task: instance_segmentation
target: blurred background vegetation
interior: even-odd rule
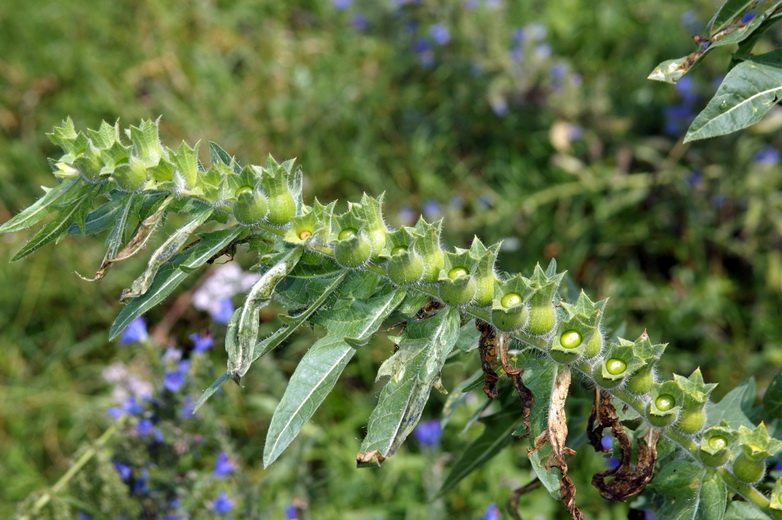
[[[52,180],[45,157],[56,153],[45,134],[69,114],[81,129],[120,119],[122,126],[161,116],[165,144],[214,140],[245,163],[297,157],[306,174],[305,198],[347,199],[385,191],[387,221],[392,225],[445,217],[445,243],[464,247],[476,233],[487,243],[504,240],[501,269],[529,273],[536,263],[554,259],[594,299],[611,298],[606,324],[612,333],[635,339],[645,328],[653,341],[670,343],[659,369],[667,377],[701,367],[708,381],[718,382],[717,399],[749,375],[757,376],[760,391],[782,363],[782,205],[779,188],[779,111],[748,132],[684,146],[680,142],[688,123],[711,96],[726,59],[714,58],[675,87],[645,80],[657,62],[692,51],[691,36],[702,30],[718,2],[641,1],[359,0],[60,2],[0,2],[0,222],[31,203]],[[102,370],[115,363],[135,367],[144,378],[160,385],[154,350],[107,343],[107,329],[120,307],[117,296],[142,267],[131,260],[94,285],[77,278],[98,267],[103,254],[99,241],[76,237],[16,265],[7,262],[26,239],[22,233],[0,237],[0,474],[0,516],[8,517],[25,497],[52,484],[67,469],[79,447],[99,437],[112,423],[105,410],[116,403]],[[460,431],[483,400],[479,394],[452,418],[436,451],[412,443],[379,471],[354,471],[352,461],[376,395],[375,370],[389,352],[388,343],[363,351],[295,447],[270,469],[261,469],[262,438],[274,405],[310,338],[302,336],[250,374],[244,391],[230,386],[196,425],[231,450],[242,471],[241,484],[257,518],[284,518],[284,505],[305,504],[307,518],[433,519],[425,484],[434,488],[452,455],[481,430]],[[436,504],[454,518],[483,518],[490,502],[501,502],[531,477],[520,442]],[[151,333],[161,346],[185,345],[191,332],[212,330],[219,341],[222,330],[206,314],[187,305],[187,295],[148,314]],[[580,462],[579,503],[596,518],[624,518],[628,507],[604,508],[588,480],[602,459]],[[444,374],[448,389],[479,367],[477,355],[455,359]],[[540,492],[522,500],[522,510],[552,518],[563,508]],[[225,356],[217,347],[191,384],[194,395],[210,381],[209,365],[220,369]],[[436,395],[427,413],[436,418],[445,398]]]

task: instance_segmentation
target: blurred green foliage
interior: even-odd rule
[[[681,3],[569,0],[558,3],[494,1],[223,1],[57,2],[0,2],[0,222],[33,201],[51,180],[45,158],[55,150],[44,134],[69,114],[81,128],[120,118],[126,123],[163,115],[161,132],[172,147],[179,140],[213,139],[244,162],[260,162],[268,152],[280,159],[296,157],[307,173],[306,197],[327,200],[385,191],[388,223],[399,224],[422,212],[446,217],[446,242],[464,247],[475,233],[487,242],[505,239],[501,268],[529,273],[536,262],[553,257],[594,298],[611,298],[607,326],[632,339],[646,328],[654,342],[670,342],[660,371],[687,374],[700,365],[707,380],[718,382],[717,399],[747,375],[757,375],[761,389],[782,362],[782,252],[782,208],[777,161],[765,146],[779,146],[779,113],[746,133],[687,146],[679,144],[688,118],[704,105],[721,70],[703,67],[680,89],[646,81],[646,75],[662,58],[689,53],[688,37],[705,24],[712,4],[700,1],[686,14]],[[98,437],[110,422],[104,412],[112,401],[101,371],[114,361],[132,362],[134,348],[106,344],[106,330],[119,309],[118,296],[141,266],[127,263],[98,284],[88,284],[70,273],[90,274],[102,259],[101,244],[74,237],[60,248],[45,248],[20,265],[7,262],[25,239],[15,234],[0,236],[0,474],[8,477],[0,493],[0,516],[8,516],[23,497],[50,485],[65,471],[81,443]],[[377,389],[371,379],[390,346],[364,350],[299,442],[270,470],[260,470],[260,441],[285,380],[250,372],[245,390],[229,389],[209,406],[225,425],[266,514],[282,519],[281,507],[297,496],[307,501],[313,518],[426,518],[430,507],[420,483],[426,471],[441,471],[413,446],[379,471],[354,471],[351,464]],[[489,501],[503,501],[530,477],[522,448],[516,446],[464,481],[444,502],[455,518],[479,518]],[[186,297],[148,316],[160,344],[184,344],[189,333],[211,327],[207,316],[187,306]],[[580,464],[579,501],[598,518],[621,518],[627,509],[605,509],[587,480],[600,460],[594,457]],[[457,433],[482,399],[480,394],[447,428],[441,449],[445,460],[478,433]],[[268,361],[267,374],[289,374],[308,343],[306,336]],[[522,499],[522,510],[562,514],[560,506],[540,492]],[[477,355],[446,367],[448,389],[479,366]],[[448,41],[431,27],[437,23],[448,29]],[[570,415],[588,415],[586,403]]]

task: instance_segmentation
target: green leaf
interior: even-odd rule
[[[782,370],[780,370],[774,377],[769,384],[763,396],[763,409],[764,421],[769,422],[772,420],[782,420]]]
[[[263,463],[265,467],[271,465],[297,436],[304,425],[312,416],[331,390],[355,351],[344,339],[330,335],[317,341],[307,352],[297,367],[289,382],[285,392],[273,415],[269,428],[264,448]]]
[[[778,50],[751,59],[739,64],[728,73],[714,96],[693,122],[685,135],[684,142],[724,135],[746,128],[760,121],[776,104],[779,95],[782,91],[782,51]]]
[[[470,395],[471,391],[477,388],[483,387],[484,383],[484,375],[482,370],[478,370],[455,386],[454,388],[450,390],[442,411],[441,418],[442,426],[446,425],[460,404]],[[459,344],[457,340],[457,348]]]
[[[112,325],[109,334],[109,339],[114,339],[135,319],[160,302],[173,292],[179,284],[185,280],[193,270],[203,265],[210,259],[243,233],[247,232],[242,228],[236,227],[201,234],[202,240],[191,248],[179,253],[168,263],[160,269],[148,291],[142,296],[132,299],[121,311]]]
[[[264,450],[264,466],[272,464],[294,439],[331,390],[347,363],[356,351],[353,347],[365,342],[374,334],[388,315],[397,307],[404,297],[406,290],[385,283],[376,295],[365,301],[348,299],[344,306],[337,310],[320,310],[312,318],[320,316],[319,321],[328,331],[328,335],[315,343],[306,354],[296,369],[272,418]],[[350,277],[343,282],[335,293],[346,297],[355,292],[370,273],[352,272]],[[345,301],[338,298],[337,302]]]
[[[80,213],[85,211],[85,206],[92,203],[94,192],[94,186],[90,185],[86,185],[80,189],[78,198],[72,201],[70,206],[57,214],[54,219],[50,221],[40,229],[34,237],[19,251],[12,257],[11,261],[17,261],[27,256],[50,242],[60,239],[67,234],[68,229],[72,223],[79,220]]]
[[[369,418],[367,434],[360,448],[361,452],[377,451],[384,458],[392,456],[417,424],[434,384],[439,380],[439,375],[446,358],[452,350],[459,336],[460,314],[455,308],[446,308],[428,320],[408,322],[404,334],[398,342],[398,350],[379,368],[378,377],[390,376],[380,395],[378,403]]]
[[[707,427],[716,426],[724,419],[732,429],[737,430],[740,425],[750,428],[755,428],[753,421],[748,417],[753,415],[757,412],[753,408],[753,404],[755,397],[755,383],[754,378],[748,378],[735,388],[725,395],[719,403],[715,403],[711,401],[707,401]]]
[[[656,513],[659,518],[681,520],[723,520],[728,503],[728,491],[723,479],[714,471],[705,469],[699,465],[688,461],[680,460],[675,460],[664,465],[654,479],[650,487],[664,496],[663,505]]]
[[[458,341],[456,346],[463,352],[470,352],[477,348],[480,337],[480,333],[476,327],[475,320],[470,320],[462,326],[460,332]]]
[[[113,226],[106,240],[106,248],[105,259],[113,259],[117,254],[125,242],[125,233],[130,215],[136,212],[140,203],[140,198],[138,194],[134,193],[126,197],[119,199],[123,204],[118,209],[117,214],[112,220]]]
[[[210,159],[213,163],[220,162],[231,167],[236,174],[240,174],[242,170],[241,166],[234,160],[234,158],[215,142],[209,141],[208,145],[210,154]]]
[[[285,326],[278,329],[272,334],[254,346],[252,358],[252,363],[261,357],[278,346],[290,336],[299,326],[307,321],[326,301],[343,281],[348,272],[347,270],[342,270],[322,291],[319,298],[312,303],[304,312],[293,317],[289,317],[285,322]]]
[[[723,520],[772,520],[771,516],[766,514],[753,504],[741,501],[732,501],[730,503]]]
[[[505,411],[480,419],[485,426],[483,431],[479,437],[463,450],[457,461],[453,465],[441,488],[438,492],[438,496],[442,496],[455,487],[460,481],[490,460],[506,447],[512,440],[512,432],[517,428],[521,421],[518,410]]]
[[[192,413],[195,414],[206,401],[215,393],[216,393],[223,384],[230,379],[229,373],[224,373],[219,377],[203,392],[201,396],[198,400],[195,405]]]
[[[544,358],[529,351],[520,353],[516,365],[524,367],[523,382],[534,396],[530,416],[530,445],[534,447],[534,439],[548,428],[548,415],[550,400],[556,377],[557,365]],[[547,443],[529,456],[533,471],[552,496],[559,501],[560,479],[559,470],[555,469],[547,470],[543,462],[551,452],[551,446]]]
[[[51,205],[73,188],[79,184],[80,178],[70,181],[65,181],[52,188],[47,190],[45,194],[30,206],[0,226],[0,233],[7,233],[22,230],[34,225],[49,215],[52,211]]]

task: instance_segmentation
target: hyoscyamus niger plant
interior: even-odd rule
[[[499,275],[495,265],[499,245],[486,246],[476,237],[469,249],[444,250],[440,242],[441,224],[419,220],[415,226],[389,230],[382,217],[382,199],[365,196],[342,213],[335,212],[335,203],[305,202],[302,197],[302,171],[291,161],[243,166],[215,143],[208,143],[209,166],[199,161],[199,146],[180,145],[176,150],[161,146],[157,122],[145,121],[122,132],[116,123],[80,133],[69,118],[48,136],[64,153],[51,161],[57,182],[34,204],[1,226],[3,234],[46,223],[12,259],[17,260],[70,234],[108,233],[106,254],[93,279],[104,277],[113,264],[139,253],[169,215],[184,214],[189,218],[151,253],[146,268],[122,295],[125,304],[109,332],[115,338],[127,325],[174,292],[177,286],[201,267],[241,246],[257,254],[260,276],[230,320],[226,331],[227,370],[202,396],[199,407],[228,379],[240,382],[255,361],[283,343],[301,324],[318,324],[325,332],[302,357],[272,418],[264,451],[265,466],[277,460],[328,394],[353,355],[380,331],[383,323],[404,323],[400,336],[392,337],[396,351],[381,365],[378,376],[386,379],[356,458],[358,465],[379,465],[392,456],[415,427],[432,389],[441,390],[440,373],[449,356],[477,349],[482,369],[450,398],[482,386],[487,398],[500,402],[500,411],[481,420],[488,424],[480,438],[463,450],[440,492],[451,490],[465,475],[500,451],[514,436],[529,439],[529,458],[538,480],[576,518],[583,518],[568,471],[568,425],[564,408],[574,377],[583,380],[595,395],[587,430],[588,445],[603,453],[602,435],[614,436],[619,466],[596,474],[592,482],[606,500],[623,501],[650,487],[660,518],[725,518],[751,503],[756,515],[782,519],[782,478],[773,483],[766,478],[768,461],[782,446],[763,422],[754,425],[736,402],[745,400],[746,386],[739,387],[716,405],[708,399],[715,385],[706,383],[699,372],[660,381],[654,368],[665,348],[642,333],[635,341],[608,337],[601,324],[607,302],[594,302],[584,293],[568,302],[559,288],[564,276],[553,262],[545,269],[537,265],[530,275]],[[284,311],[281,327],[268,337],[259,337],[259,312],[272,302]],[[767,392],[763,403],[779,402],[782,392],[777,380]],[[762,418],[775,428],[779,423],[777,407],[769,406]]]

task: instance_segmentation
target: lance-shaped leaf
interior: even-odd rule
[[[52,204],[59,201],[60,197],[72,200],[79,197],[82,192],[78,190],[72,190],[81,183],[81,179],[73,179],[75,180],[64,181],[50,189],[44,188],[45,194],[33,204],[0,226],[0,233],[7,233],[22,230],[32,226],[44,219],[53,211]]]
[[[260,310],[269,304],[278,283],[288,275],[298,262],[302,254],[302,247],[297,247],[290,250],[283,255],[255,283],[248,293],[244,303],[240,310],[235,348],[228,351],[228,371],[232,379],[239,383],[251,366],[253,359],[253,351],[258,338],[259,319],[258,314]]]
[[[455,308],[447,308],[427,320],[408,322],[403,336],[395,339],[398,349],[379,369],[378,377],[390,376],[380,395],[378,403],[368,420],[368,432],[359,450],[363,453],[376,452],[383,459],[393,455],[417,424],[433,386],[438,380],[443,364],[455,345],[460,327],[460,314]]]
[[[54,218],[41,228],[33,238],[12,257],[11,261],[16,261],[23,258],[52,241],[57,241],[66,235],[68,230],[72,223],[77,222],[83,223],[90,206],[92,203],[96,194],[96,190],[94,185],[82,185],[79,190],[79,196],[73,199],[68,207],[60,211]]]
[[[327,300],[340,285],[348,273],[348,270],[342,270],[322,291],[317,299],[303,312],[293,317],[280,317],[286,324],[278,329],[271,335],[254,346],[252,357],[253,362],[278,346],[290,336],[299,326],[307,321]]]
[[[375,297],[365,300],[354,300],[351,304],[336,311],[321,312],[314,314],[329,332],[327,336],[317,341],[307,352],[297,367],[272,418],[265,445],[263,459],[265,467],[271,465],[295,438],[329,393],[347,364],[355,352],[353,346],[366,341],[375,333],[385,318],[397,307],[404,297],[405,290],[384,285]],[[352,286],[346,283],[339,287],[338,293],[347,293]],[[354,273],[353,279],[360,279],[370,273]]]
[[[207,208],[196,215],[186,224],[171,235],[150,257],[146,270],[133,283],[130,289],[123,290],[121,297],[121,301],[125,301],[142,295],[147,292],[155,276],[162,266],[171,260],[171,259],[190,237],[212,214],[214,210],[211,208]]]
[[[511,410],[505,410],[478,420],[486,426],[480,436],[464,449],[450,471],[437,495],[440,496],[444,495],[452,489],[463,479],[489,461],[507,446],[513,438],[512,432],[517,429],[521,421],[518,411],[515,407]]]
[[[208,145],[209,147],[210,157],[212,164],[219,162],[231,167],[234,173],[240,174],[243,168],[238,164],[234,158],[215,142],[209,141]]]
[[[122,310],[113,323],[109,333],[110,339],[117,337],[131,322],[159,303],[174,291],[178,285],[188,277],[193,270],[203,265],[247,231],[242,228],[236,227],[211,232],[203,233],[199,242],[192,247],[178,254],[160,269],[148,291],[143,295],[130,301]]]
[[[724,481],[715,471],[706,469],[699,465],[685,460],[675,460],[662,466],[659,472],[649,486],[665,498],[660,509],[655,512],[658,518],[684,519],[723,520],[728,502],[728,491]]]
[[[739,64],[728,73],[714,96],[693,122],[685,135],[684,142],[725,135],[750,126],[760,121],[776,104],[782,90],[782,51],[777,50],[750,59]]]

